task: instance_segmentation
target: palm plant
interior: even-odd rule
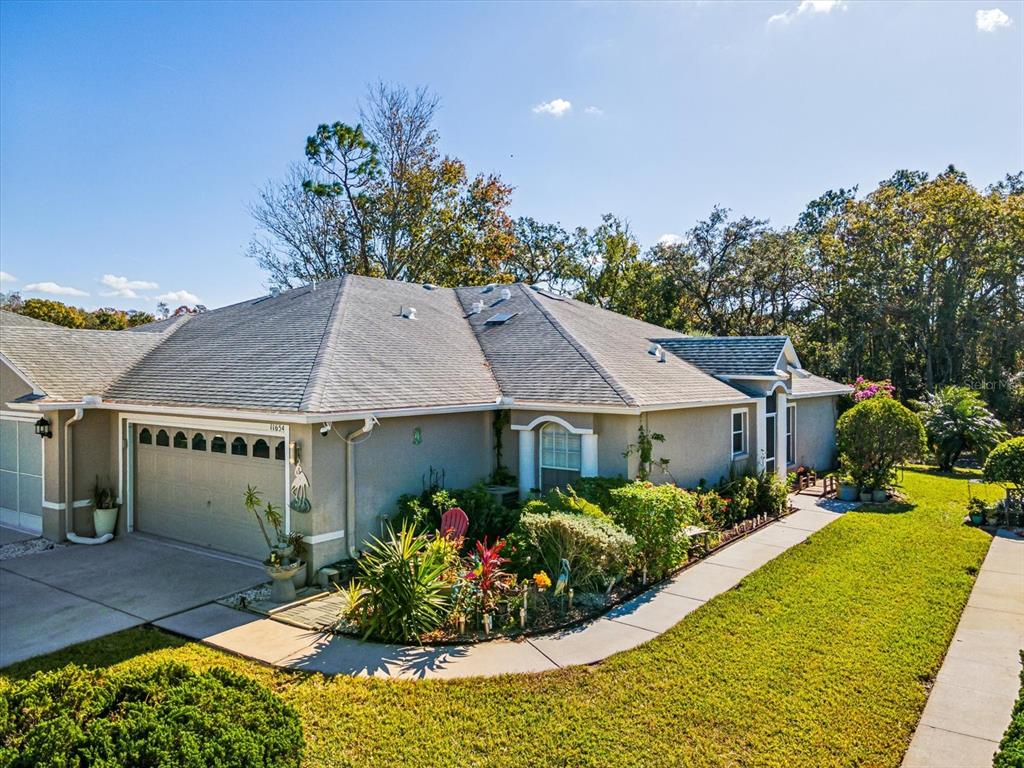
[[[428,538],[417,533],[414,527],[404,524],[397,533],[389,525],[384,539],[373,538],[367,550],[359,560],[361,596],[358,602],[359,621],[366,637],[372,636],[388,641],[419,642],[421,636],[439,627],[445,619],[448,600],[445,591],[448,585],[442,577],[449,566],[442,552],[430,547]]]
[[[930,445],[941,469],[950,471],[965,450],[974,451],[982,459],[1007,436],[1004,426],[988,409],[979,392],[967,387],[950,385],[928,394],[919,407]]]

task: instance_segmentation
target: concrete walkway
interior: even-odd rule
[[[262,567],[242,564],[197,551],[170,546],[129,535],[98,546],[71,546],[0,562],[0,662],[2,666],[171,615],[260,583],[267,577]]]
[[[567,666],[592,663],[645,642],[661,634],[710,599],[736,586],[743,578],[830,523],[854,505],[800,495],[791,497],[797,512],[729,546],[663,584],[580,627],[518,641],[498,640],[470,645],[415,647],[364,642],[350,637],[313,632],[215,604],[206,605],[154,622],[156,626],[225,650],[278,666],[327,673],[412,679],[484,676],[508,673],[541,672]]]
[[[1000,741],[1010,722],[1011,711],[1019,691],[1020,651],[1024,646],[1024,539],[1006,531],[999,531],[990,547],[902,765],[907,768],[989,768]]]

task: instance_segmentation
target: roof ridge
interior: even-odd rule
[[[345,275],[339,282],[335,299],[330,313],[328,317],[325,330],[308,375],[307,381],[299,407],[299,411],[312,411],[314,398],[319,402],[323,400],[323,395],[326,384],[326,371],[329,367],[327,360],[331,357],[337,346],[345,305],[343,301],[346,287],[349,283],[349,275]]]
[[[612,389],[615,393],[626,405],[635,406],[639,405],[638,401],[592,355],[541,303],[533,294],[532,290],[519,285],[520,289],[537,308],[552,326],[594,370]]]

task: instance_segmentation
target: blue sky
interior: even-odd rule
[[[982,187],[1024,166],[1024,3],[1010,0],[923,3],[784,1],[665,4],[200,4],[3,3],[0,7],[0,261],[4,290],[61,298],[90,308],[103,305],[152,309],[160,295],[218,306],[264,293],[262,273],[243,253],[254,228],[247,210],[259,187],[302,157],[304,139],[320,121],[355,121],[356,105],[367,84],[377,79],[431,87],[443,99],[439,125],[444,150],[465,160],[471,172],[496,172],[515,187],[513,213],[589,228],[607,211],[627,218],[645,246],[667,233],[682,233],[716,204],[790,225],[807,202],[829,188],[858,184],[866,190],[901,167],[936,172],[953,162]]]

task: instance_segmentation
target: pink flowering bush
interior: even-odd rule
[[[853,385],[854,389],[852,396],[854,403],[859,403],[872,398],[877,397],[892,398],[895,388],[888,380],[874,381],[866,379],[862,376],[858,376]]]

